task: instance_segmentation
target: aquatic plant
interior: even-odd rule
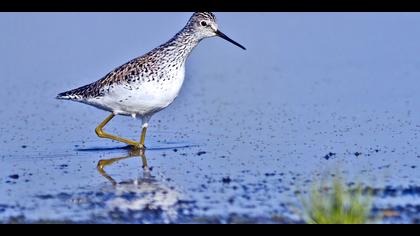
[[[302,200],[305,213],[305,222],[312,224],[365,224],[371,222],[370,215],[372,208],[372,203],[370,194],[362,189],[361,184],[358,184],[353,187],[349,187],[340,179],[342,178],[335,177],[331,184],[314,184],[309,196]]]

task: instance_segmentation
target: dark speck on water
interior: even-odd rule
[[[232,182],[231,178],[229,177],[224,177],[223,179],[222,177],[222,182],[226,184],[228,184]]]
[[[19,179],[19,175],[17,174],[13,174],[15,175],[10,175],[9,178],[17,180],[15,179]]]
[[[202,151],[201,151],[196,154],[199,156],[206,154],[208,152]]]
[[[54,196],[50,194],[47,194],[43,195],[38,195],[37,197],[42,200],[45,200],[54,199]]]
[[[66,164],[62,164],[61,166],[60,164],[60,169],[63,169],[68,167],[68,165]]]
[[[328,159],[332,158],[336,156],[336,153],[329,152],[329,153],[324,156],[325,161],[326,160],[330,160]]]
[[[354,154],[357,158],[358,157],[363,154],[359,152],[355,152]]]

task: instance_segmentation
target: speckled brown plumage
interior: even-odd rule
[[[97,81],[79,88],[62,93],[57,96],[57,99],[70,100],[84,103],[115,114],[137,117],[150,117],[157,112],[165,108],[171,104],[179,94],[185,78],[185,66],[187,58],[193,49],[205,38],[218,36],[244,49],[243,46],[235,42],[219,31],[214,14],[209,12],[195,12],[182,30],[178,32],[175,36],[165,43],[142,56],[136,58],[115,69]]]
[[[187,25],[169,41],[154,49],[148,53],[132,60],[115,69],[96,82],[59,94],[56,98],[67,100],[83,100],[89,98],[101,97],[113,86],[123,84],[128,86],[133,83],[139,84],[152,81],[165,80],[166,74],[172,70],[177,70],[185,60],[192,49],[201,39],[193,34],[194,26],[200,21],[204,19],[210,19],[215,21],[215,17],[213,13],[209,12],[196,12],[190,19]]]

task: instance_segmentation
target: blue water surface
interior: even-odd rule
[[[244,51],[219,38],[205,39],[194,51],[188,61],[185,85],[175,103],[152,118],[146,144],[150,173],[142,169],[141,159],[137,157],[127,158],[105,168],[118,185],[114,185],[96,170],[98,160],[129,156],[129,150],[119,143],[97,138],[93,129],[109,114],[82,104],[55,100],[56,94],[97,80],[116,67],[166,41],[185,25],[191,13],[0,13],[0,20],[0,134],[0,221],[122,222],[130,223],[183,222],[298,222],[302,220],[300,200],[295,192],[308,190],[312,184],[339,170],[349,183],[359,181],[370,187],[392,191],[374,200],[377,209],[398,209],[403,214],[390,222],[415,222],[419,220],[412,209],[420,209],[419,170],[420,98],[420,13],[216,13],[221,30],[249,49]],[[110,132],[137,140],[140,132],[140,121],[126,117],[116,117],[107,128]]]

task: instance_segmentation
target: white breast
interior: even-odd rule
[[[145,78],[145,82],[136,82],[129,84],[124,84],[116,85],[108,90],[110,91],[103,97],[90,99],[88,103],[97,107],[113,112],[116,114],[144,117],[142,116],[151,115],[165,108],[171,104],[178,95],[183,84],[185,76],[185,66],[181,66],[179,70],[166,73],[158,79],[153,79]]]

